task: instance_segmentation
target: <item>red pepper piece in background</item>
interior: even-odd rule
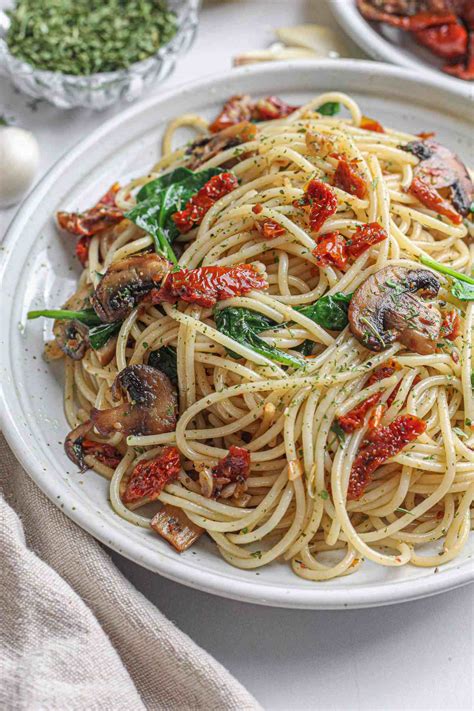
[[[342,235],[338,232],[332,232],[323,236],[318,242],[317,246],[312,252],[316,259],[318,266],[325,267],[329,265],[333,265],[342,270],[347,266],[348,258],[347,246],[346,241]]]
[[[442,323],[440,333],[442,338],[444,338],[450,341],[454,341],[460,333],[461,327],[461,321],[458,312],[454,309],[445,313]]]
[[[381,133],[386,133],[383,127],[377,120],[370,118],[366,116],[362,116],[360,127],[365,130]]]
[[[310,206],[309,217],[310,229],[316,232],[320,230],[328,218],[335,214],[338,206],[338,201],[336,195],[326,184],[319,180],[313,179],[307,185],[303,197],[293,202],[294,207]]]
[[[231,482],[243,483],[248,477],[250,472],[250,454],[248,450],[238,446],[230,445],[228,454],[213,467],[212,473],[214,478],[227,479]]]
[[[443,198],[436,189],[429,185],[426,181],[419,177],[415,177],[412,182],[408,192],[418,199],[424,206],[436,212],[441,215],[445,216],[455,224],[461,224],[463,219],[460,213],[456,211],[449,201]]]
[[[467,50],[468,38],[467,31],[463,25],[459,23],[453,23],[425,29],[415,32],[415,36],[419,43],[423,45],[432,51],[438,56],[449,61],[459,59],[465,55]]]
[[[264,238],[269,240],[274,239],[283,235],[287,232],[279,223],[274,220],[270,218],[267,218],[262,221],[256,221],[255,225],[257,229]]]
[[[444,66],[443,71],[466,81],[474,81],[474,18],[472,21],[473,27],[470,31],[467,45],[467,49],[465,59],[458,63],[450,65],[450,64]]]
[[[373,246],[383,241],[388,238],[387,232],[378,223],[374,222],[358,226],[347,245],[347,250],[349,255],[356,258]]]
[[[58,212],[57,217],[58,223],[61,228],[75,235],[92,237],[102,231],[107,229],[121,221],[123,218],[123,212],[115,205],[115,197],[120,187],[118,183],[115,183],[104,196],[100,199],[96,205],[83,213],[76,213]]]
[[[231,267],[217,266],[207,266],[189,270],[185,269],[169,274],[163,287],[153,295],[152,302],[157,303],[164,301],[175,302],[179,299],[205,307],[210,308],[218,301],[236,296],[240,296],[254,289],[263,289],[268,287],[268,283],[264,275],[259,272],[254,266],[245,264]]]
[[[80,444],[83,456],[91,455],[98,461],[111,468],[115,469],[121,461],[122,457],[121,453],[113,446],[106,443],[102,443],[91,440],[85,439]]]
[[[367,194],[367,187],[365,181],[361,176],[358,170],[356,161],[349,162],[345,157],[338,156],[339,161],[333,179],[333,185],[348,193],[356,196],[361,199],[365,198]]]
[[[348,500],[354,500],[359,499],[372,479],[373,473],[389,459],[399,454],[406,445],[415,440],[426,430],[426,423],[414,415],[400,415],[387,426],[371,430],[361,446],[352,466],[348,489]]]
[[[181,233],[187,233],[195,227],[200,225],[205,215],[209,210],[218,200],[238,187],[238,180],[234,174],[228,172],[213,176],[198,192],[189,199],[184,209],[173,214],[172,218]]]
[[[146,498],[152,500],[156,500],[166,485],[171,481],[177,478],[181,468],[180,455],[176,447],[170,446],[165,448],[159,456],[153,459],[140,461],[135,467],[128,482],[123,498],[124,503],[131,503]]]

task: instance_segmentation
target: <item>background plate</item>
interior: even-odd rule
[[[336,60],[246,67],[178,89],[135,106],[110,121],[81,142],[50,170],[19,210],[4,243],[0,276],[2,280],[0,373],[3,426],[7,439],[20,461],[45,494],[71,518],[105,544],[144,567],[189,586],[226,597],[272,606],[321,609],[376,606],[432,595],[474,580],[473,541],[460,558],[442,567],[436,576],[433,571],[409,567],[401,569],[386,568],[366,563],[355,575],[322,583],[306,582],[295,576],[287,565],[278,563],[258,571],[243,571],[231,567],[219,557],[211,541],[204,540],[181,556],[150,531],[130,525],[114,514],[107,501],[107,482],[93,472],[79,474],[63,452],[62,443],[68,428],[63,414],[61,365],[46,365],[41,359],[43,344],[51,335],[51,323],[25,322],[28,309],[57,306],[73,291],[78,272],[73,253],[74,239],[58,236],[52,217],[56,210],[82,208],[92,204],[117,178],[122,181],[145,172],[158,156],[160,139],[167,121],[184,112],[198,112],[211,117],[229,95],[246,92],[256,95],[279,94],[292,103],[301,102],[322,91],[338,89],[352,94],[361,104],[365,113],[386,123],[412,132],[436,129],[440,140],[459,152],[465,160],[474,164],[469,100],[427,78],[422,82],[406,70],[370,62]]]
[[[441,71],[444,61],[413,40],[410,33],[399,30],[384,23],[370,23],[360,13],[356,4],[356,0],[331,0],[331,9],[338,22],[346,32],[360,48],[375,59],[388,62],[420,71],[426,72],[433,77],[437,77],[439,85],[456,90],[474,98],[474,82],[468,82],[451,76]]]

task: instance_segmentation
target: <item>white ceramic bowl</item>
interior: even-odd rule
[[[356,0],[331,0],[330,7],[339,24],[360,48],[375,59],[388,62],[409,68],[419,76],[420,72],[428,73],[434,80],[435,76],[439,85],[459,92],[474,98],[474,82],[468,82],[451,76],[441,70],[444,62],[414,40],[410,33],[399,30],[384,23],[370,23],[362,16],[357,7]]]
[[[62,365],[47,365],[40,359],[44,341],[50,337],[50,323],[37,321],[25,323],[26,313],[31,308],[58,306],[73,290],[78,271],[73,254],[74,239],[57,235],[52,216],[58,208],[72,209],[92,204],[117,178],[123,180],[144,173],[158,156],[159,140],[167,121],[179,114],[193,111],[213,117],[224,100],[232,94],[248,92],[255,96],[279,94],[292,103],[301,102],[322,91],[337,89],[351,93],[360,101],[365,113],[389,125],[413,131],[437,129],[439,138],[473,163],[468,100],[426,78],[423,82],[411,72],[394,67],[367,62],[337,60],[245,67],[168,93],[135,106],[100,127],[59,160],[24,203],[11,226],[3,250],[2,278],[0,380],[4,432],[17,456],[36,483],[63,512],[105,544],[139,564],[179,582],[226,597],[268,605],[301,608],[334,608],[375,606],[432,595],[474,580],[473,546],[465,550],[460,558],[442,567],[439,572],[412,567],[385,568],[365,563],[355,575],[322,583],[307,582],[295,576],[287,565],[278,563],[257,571],[241,571],[224,562],[209,539],[203,540],[181,556],[150,531],[130,525],[113,513],[107,501],[107,482],[93,472],[79,474],[64,454],[62,444],[67,428],[62,406]]]

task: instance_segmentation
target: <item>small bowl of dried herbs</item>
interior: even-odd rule
[[[18,89],[32,97],[47,100],[61,108],[85,107],[102,110],[121,99],[130,101],[136,99],[146,87],[168,76],[173,69],[177,58],[191,46],[197,29],[200,0],[17,0],[10,9],[0,13],[0,74],[7,76]]]

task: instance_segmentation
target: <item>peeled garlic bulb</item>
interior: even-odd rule
[[[31,185],[38,169],[39,163],[39,150],[37,142],[33,134],[23,129],[11,126],[1,126],[0,131],[0,208],[11,206],[19,202]]]
[[[318,58],[346,56],[350,56],[346,45],[339,35],[329,27],[313,24],[307,24],[290,27],[282,28],[275,30],[279,40],[289,46],[305,48],[313,51]]]

